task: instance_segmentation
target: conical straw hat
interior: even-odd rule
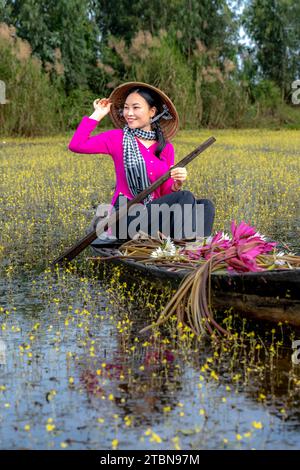
[[[130,89],[134,90],[140,87],[147,88],[155,92],[154,94],[158,95],[158,114],[162,113],[165,109],[165,114],[159,119],[159,123],[166,139],[169,140],[173,138],[177,132],[179,127],[179,119],[177,111],[174,105],[168,96],[159,89],[151,85],[141,82],[127,82],[121,85],[120,85],[113,90],[109,98],[112,102],[110,110],[110,116],[115,127],[122,128],[126,125],[126,121],[122,114],[125,101]]]

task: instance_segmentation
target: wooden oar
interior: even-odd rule
[[[150,194],[162,184],[170,178],[171,169],[170,169],[157,180],[133,199],[116,211],[107,219],[97,224],[97,231],[93,230],[58,257],[51,263],[52,268],[57,264],[61,264],[65,261],[70,261],[76,257],[79,254],[99,236],[117,221],[127,214],[129,208],[134,204],[141,202],[146,197]],[[178,163],[171,168],[183,167],[187,165],[196,157],[216,141],[215,137],[211,137],[185,157]]]

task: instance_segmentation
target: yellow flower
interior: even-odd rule
[[[262,429],[263,427],[262,423],[259,421],[252,421],[252,423],[251,423],[254,428],[257,429]]]
[[[49,432],[53,431],[55,429],[55,425],[53,424],[47,424],[46,426],[46,430]]]
[[[132,420],[129,416],[125,416],[124,419],[125,425],[128,427],[132,425]]]
[[[174,444],[175,450],[181,450],[180,443],[180,441],[178,437],[177,436],[173,438],[172,439],[172,440]]]
[[[162,441],[162,440],[159,435],[152,431],[152,434],[150,440],[152,442],[161,443]]]
[[[147,436],[150,436],[150,442],[162,443],[162,440],[158,434],[157,434],[149,428],[143,433]]]
[[[217,381],[219,380],[219,378],[215,371],[211,371],[211,374],[210,374],[213,379]]]
[[[112,442],[112,449],[115,450],[117,449],[119,441],[117,440],[119,439],[113,439]]]

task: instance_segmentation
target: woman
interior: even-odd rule
[[[116,186],[111,203],[117,209],[120,203],[133,198],[155,181],[174,165],[174,148],[169,140],[177,133],[179,121],[176,109],[171,100],[159,89],[147,84],[139,82],[130,82],[121,85],[112,92],[109,98],[95,99],[94,104],[94,112],[90,117],[84,116],[68,146],[71,151],[79,153],[99,153],[111,155],[114,161],[116,176]],[[214,207],[211,201],[204,199],[196,200],[191,192],[181,190],[187,175],[186,168],[173,168],[171,172],[171,177],[143,201],[141,218],[146,224],[146,232],[154,236],[152,227],[173,238],[191,238],[185,229],[185,223],[187,218],[192,220],[192,233],[196,236],[196,215],[198,205],[204,206],[204,231],[201,235],[207,236],[211,233],[214,217]],[[108,113],[117,129],[110,130],[92,137],[90,135],[96,126]],[[119,236],[119,223],[115,232],[118,238],[127,239],[135,235],[130,231],[131,223],[137,218],[136,214],[127,216],[127,228],[126,235]],[[182,209],[181,216],[176,218],[175,213],[165,209],[176,207]],[[155,207],[164,211],[154,211]],[[138,226],[145,228],[145,223]],[[184,208],[188,208],[184,216]]]

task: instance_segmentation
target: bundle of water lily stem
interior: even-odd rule
[[[154,264],[158,266],[174,270],[183,270],[187,272],[176,293],[166,306],[155,324],[146,327],[142,331],[161,325],[175,314],[179,323],[189,326],[196,335],[206,332],[212,334],[216,332],[222,335],[230,334],[216,322],[212,312],[210,278],[212,273],[219,270],[239,273],[300,268],[300,256],[276,250],[277,243],[268,240],[253,227],[243,221],[238,225],[233,221],[231,225],[231,236],[220,231],[213,236],[200,239],[192,243],[180,242],[174,242],[168,237],[163,236],[157,239],[149,237],[145,239],[145,233],[141,237],[124,243],[119,249],[121,258],[131,259],[144,264]]]

